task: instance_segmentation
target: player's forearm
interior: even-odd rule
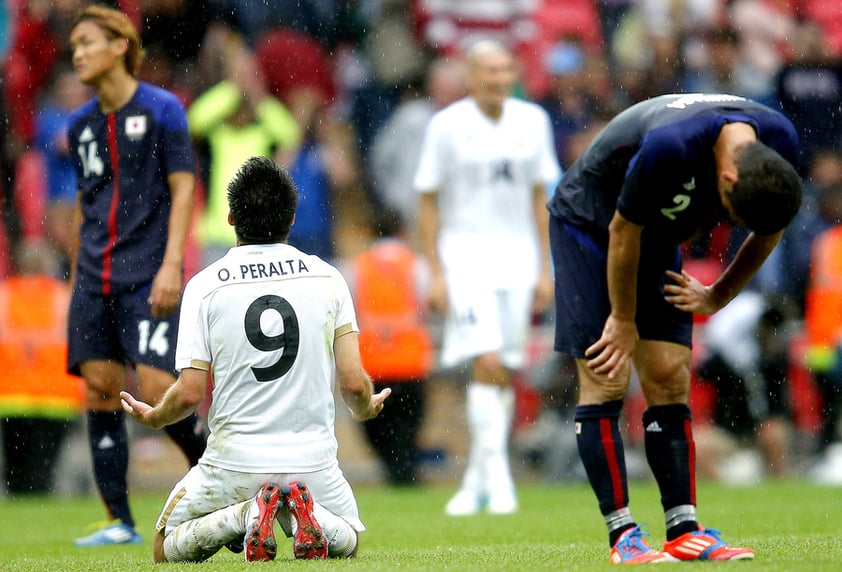
[[[752,232],[742,244],[736,255],[720,276],[710,287],[717,307],[722,308],[740,292],[750,281],[777,245],[782,237],[783,230],[774,235],[764,236]]]
[[[77,191],[76,198],[71,220],[71,229],[70,256],[71,272],[75,271],[76,260],[81,244],[81,234],[80,236],[83,214],[81,204],[81,191]]]
[[[607,281],[608,293],[611,306],[611,314],[618,319],[628,321],[633,321],[636,313],[636,300],[638,267],[640,256],[640,245],[641,227],[630,223],[617,213],[609,226],[609,244],[607,258]]]
[[[539,246],[540,263],[542,271],[549,272],[551,267],[550,240],[549,239],[549,216],[546,204],[546,194],[544,185],[535,185],[533,192],[533,206],[534,216]]]
[[[299,145],[302,138],[302,131],[297,121],[281,102],[271,97],[266,97],[255,105],[255,115],[263,127],[272,134],[272,138],[279,147],[286,148],[291,148]]]
[[[340,336],[334,340],[334,357],[336,366],[337,380],[342,398],[356,419],[367,419],[373,416],[371,399],[373,390],[371,379],[362,366],[359,349],[359,335],[355,332],[350,332]]]
[[[149,414],[138,420],[151,427],[159,428],[169,425],[185,418],[196,410],[204,397],[204,383],[199,383],[195,381],[184,380],[182,375],[167,391],[159,404],[152,409]],[[204,380],[204,371],[202,374]]]
[[[187,112],[191,135],[203,137],[209,130],[218,125],[235,112],[241,103],[243,98],[241,91],[237,85],[229,81],[223,81],[209,89],[195,100]]]
[[[439,217],[436,193],[426,193],[421,195],[419,199],[418,224],[419,236],[422,250],[428,262],[431,273],[435,276],[441,275],[443,270],[438,250]]]
[[[341,393],[344,402],[349,408],[354,416],[359,419],[366,419],[371,417],[371,399],[373,390],[371,379],[361,367],[358,371],[351,376],[347,377],[340,383]]]

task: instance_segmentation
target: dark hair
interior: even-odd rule
[[[755,141],[743,145],[738,149],[735,162],[738,173],[738,178],[729,197],[735,214],[750,230],[763,235],[775,234],[787,226],[795,216],[800,208],[802,197],[802,188],[801,181],[794,167],[775,151],[762,143]]]
[[[106,34],[114,38],[123,38],[127,41],[128,47],[124,59],[126,70],[131,77],[136,77],[144,56],[144,51],[141,46],[140,36],[136,28],[127,15],[120,11],[103,5],[91,5],[79,12],[72,23],[71,30],[83,21],[90,21],[104,30]]]
[[[264,244],[285,242],[289,235],[298,201],[298,190],[286,170],[267,157],[252,157],[243,164],[228,185],[227,198],[236,234],[240,242],[247,244]]]

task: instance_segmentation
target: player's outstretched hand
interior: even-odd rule
[[[122,407],[125,412],[130,415],[142,424],[152,426],[152,425],[147,419],[149,414],[153,408],[151,405],[136,399],[129,393],[125,391],[121,391],[120,394]]]
[[[382,390],[378,393],[372,394],[368,410],[366,412],[358,414],[352,411],[353,418],[358,421],[365,421],[376,417],[382,410],[384,406],[384,401],[391,395],[392,389],[387,387]]]
[[[710,287],[703,284],[697,279],[686,272],[679,273],[672,271],[666,271],[666,277],[673,282],[666,282],[664,286],[665,300],[680,310],[701,315],[711,315],[719,309]]]

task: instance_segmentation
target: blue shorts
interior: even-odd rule
[[[550,216],[550,240],[555,272],[555,293],[556,315],[555,350],[580,358],[585,357],[585,350],[599,339],[610,312],[607,284],[607,245],[584,230]],[[681,271],[681,256],[678,247],[654,248],[644,245],[641,249],[641,258],[638,271],[636,322],[640,339],[674,342],[690,347],[692,340],[692,314],[677,309],[664,299],[665,270]]]
[[[179,312],[178,308],[170,315],[163,318],[153,318],[148,300],[151,283],[136,290],[105,295],[93,292],[74,290],[71,299],[68,320],[68,372],[80,376],[79,364],[91,360],[113,360],[129,364],[142,364],[175,373],[175,357]]]

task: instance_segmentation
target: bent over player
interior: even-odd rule
[[[238,245],[189,281],[184,293],[176,359],[180,377],[154,409],[123,391],[123,408],[140,422],[156,428],[187,416],[204,398],[208,370],[213,376],[212,404],[208,420],[210,435],[205,455],[173,489],[156,525],[155,562],[201,561],[225,546],[246,550],[246,560],[274,560],[277,548],[273,530],[276,516],[287,536],[294,536],[293,555],[305,559],[353,556],[357,549],[357,531],[364,531],[352,489],[339,468],[334,427],[334,384],[338,382],[342,397],[357,420],[373,419],[381,410],[390,388],[372,395],[372,381],[361,365],[357,324],[349,288],[337,270],[316,256],[308,255],[285,243],[294,218],[298,194],[288,174],[266,157],[247,160],[228,187],[229,219],[235,229]]]
[[[551,246],[555,263],[557,319],[555,349],[576,357],[580,393],[574,420],[580,455],[608,529],[612,563],[657,562],[667,560],[725,560],[754,558],[753,550],[725,545],[717,531],[700,526],[697,520],[693,437],[689,402],[692,313],[710,314],[723,307],[744,287],[781,238],[782,233],[799,209],[802,185],[793,166],[799,151],[794,126],[780,113],[735,95],[663,95],[634,105],[611,120],[563,178],[549,204]],[[645,454],[659,487],[666,525],[666,541],[662,552],[649,546],[630,511],[624,454],[618,422],[633,365],[637,370],[648,407],[643,415]],[[708,287],[682,270],[678,245],[726,217],[751,231],[722,274]]]
[[[133,365],[143,397],[155,403],[174,381],[174,350],[178,319],[176,311],[181,293],[184,246],[189,227],[194,189],[194,159],[184,109],[174,94],[135,79],[143,55],[137,30],[122,12],[99,6],[85,8],[73,23],[70,36],[74,69],[82,82],[93,87],[97,96],[77,110],[70,120],[69,141],[75,161],[78,190],[73,222],[76,229],[72,275],[73,292],[68,319],[68,372],[83,376],[88,388],[88,430],[95,480],[111,520],[101,529],[75,541],[77,547],[141,542],[129,506],[126,479],[130,448],[118,393],[126,384],[127,365]],[[164,428],[183,451],[189,463],[195,465],[205,448],[205,437],[198,416],[192,415]]]

